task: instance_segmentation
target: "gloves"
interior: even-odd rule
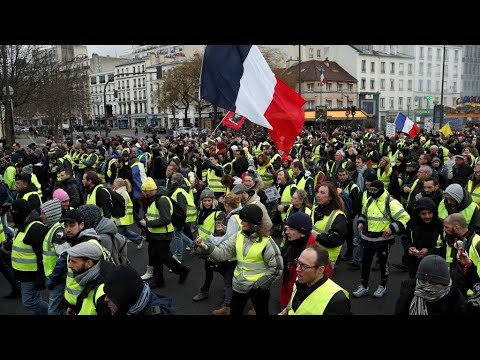
[[[470,296],[467,301],[468,305],[470,306],[477,311],[480,311],[480,283],[478,283],[473,286],[474,293],[475,291],[474,295]]]

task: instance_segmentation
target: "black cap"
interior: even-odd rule
[[[80,223],[84,222],[84,218],[81,212],[75,209],[74,210],[70,210],[66,212],[64,216],[62,217],[61,221],[66,222],[75,222]]]
[[[263,213],[262,209],[258,206],[254,204],[250,204],[245,206],[239,211],[239,215],[240,219],[251,224],[256,225],[261,225],[262,223]]]
[[[95,149],[95,146],[93,144],[89,144],[85,147],[88,149]]]
[[[120,314],[126,314],[131,307],[137,302],[144,288],[144,283],[139,274],[132,268],[125,265],[121,265],[108,274],[105,280],[104,291],[106,295],[119,309]]]
[[[407,168],[408,167],[412,167],[416,169],[418,169],[418,164],[415,162],[414,161],[406,163]]]
[[[24,173],[20,173],[15,176],[15,180],[21,180],[29,182],[31,182],[31,175],[29,174]]]
[[[310,233],[312,229],[312,221],[310,216],[309,216],[305,213],[301,212],[297,212],[290,215],[287,219],[285,223],[285,225],[289,227],[297,230],[304,234]]]
[[[17,199],[13,201],[12,206],[12,211],[22,213],[29,213],[32,209],[30,204],[27,200],[20,198],[22,199]]]

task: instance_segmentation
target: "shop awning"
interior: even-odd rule
[[[315,119],[315,111],[305,111],[305,121],[314,121]]]
[[[327,120],[347,120],[347,116],[346,115],[345,110],[327,110]],[[354,119],[357,120],[366,120],[368,117],[366,113],[362,110],[357,110]],[[352,116],[351,113],[348,117],[348,120],[352,120]]]

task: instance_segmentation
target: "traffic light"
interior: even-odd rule
[[[443,114],[444,108],[443,110],[443,105],[434,105],[434,124],[440,124],[440,127],[442,124],[443,118]]]
[[[356,113],[356,106],[351,106],[351,113],[353,117]]]

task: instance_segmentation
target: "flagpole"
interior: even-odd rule
[[[212,130],[212,135],[215,133],[221,124],[221,121],[213,131]]]

